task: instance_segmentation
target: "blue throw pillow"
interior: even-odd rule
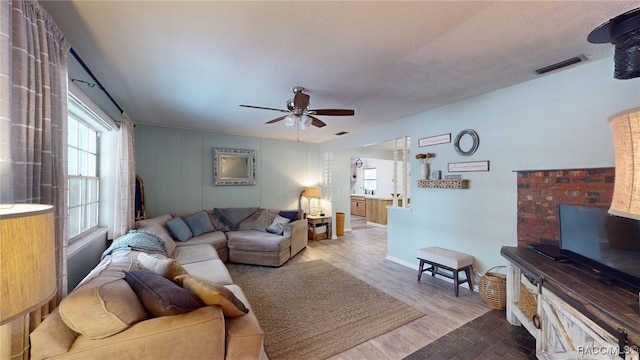
[[[202,211],[192,215],[184,218],[184,221],[192,232],[193,236],[197,236],[206,233],[211,232],[215,230],[206,211]]]
[[[182,242],[186,241],[193,236],[193,233],[181,217],[176,217],[166,222],[166,225],[170,232],[173,237],[177,240]]]
[[[299,211],[298,210],[294,210],[292,211],[281,211],[280,210],[279,215],[288,219],[291,221],[295,221]]]

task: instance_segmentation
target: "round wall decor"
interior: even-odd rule
[[[363,164],[362,160],[361,159],[357,159],[357,162],[356,160],[355,164],[357,168],[361,168]]]
[[[475,153],[479,146],[479,137],[476,131],[472,129],[466,129],[459,132],[456,137],[454,143],[454,147],[457,153],[463,156],[469,156]],[[460,143],[465,136],[470,136],[472,141],[471,147],[467,149],[462,149]]]

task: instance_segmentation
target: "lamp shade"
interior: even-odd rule
[[[609,123],[611,128],[613,139],[615,158],[615,174],[614,193],[609,213],[615,215],[640,220],[640,107],[636,107],[614,115],[609,118]]]
[[[306,187],[302,195],[303,196],[307,198],[321,198],[322,194],[321,189],[320,187]]]
[[[294,115],[293,115],[290,114],[285,117],[284,122],[285,126],[290,127],[294,126],[295,125],[297,121],[297,117]]]
[[[308,115],[302,115],[300,118],[299,123],[300,129],[304,130],[310,127],[312,120]]]
[[[53,209],[52,205],[28,204],[13,204],[11,205],[0,205],[0,326],[5,324],[24,314],[34,310],[48,302],[56,294],[55,250],[54,235]]]

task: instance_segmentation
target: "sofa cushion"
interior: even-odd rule
[[[233,281],[223,261],[219,259],[209,260],[187,264],[183,265],[188,274],[207,279],[221,285],[226,285],[233,284]]]
[[[124,279],[124,272],[136,267],[132,259],[127,257],[121,257],[117,260],[107,257],[92,271],[90,280],[84,282],[62,300],[58,308],[61,318],[70,329],[91,339],[103,339],[126,329],[135,323],[146,319],[148,315],[135,293]]]
[[[263,231],[267,231],[267,228],[272,224],[275,219],[277,215],[273,213],[266,211],[262,211],[261,213],[254,223],[252,227],[253,230]]]
[[[225,231],[235,231],[240,223],[245,219],[254,214],[259,209],[255,207],[251,207],[249,208],[214,208],[212,213],[215,220],[215,227],[220,230]]]
[[[59,308],[55,308],[46,318],[34,331],[29,334],[31,347],[30,359],[36,360],[53,358],[67,353],[78,336],[78,334],[68,327],[61,318],[59,312]]]
[[[191,292],[182,288],[164,277],[151,271],[143,270],[125,271],[125,279],[134,291],[146,309],[155,316],[163,316],[183,314],[204,306],[201,300]]]
[[[171,236],[166,226],[167,221],[171,220],[171,215],[167,214],[148,219],[136,221],[134,225],[135,229],[143,230],[154,234],[161,238],[165,244],[167,250],[170,255],[172,254],[176,246],[175,242]]]
[[[182,242],[186,241],[194,235],[183,219],[179,217],[176,217],[166,222],[166,226],[173,237],[177,240]]]
[[[290,247],[291,243],[291,239],[289,237],[253,230],[242,230],[242,231],[227,232],[228,242],[228,248],[233,249],[262,252],[276,252],[278,253]]]
[[[206,233],[214,231],[215,229],[209,218],[209,214],[205,211],[201,211],[197,213],[186,217],[185,216],[184,221],[187,225],[191,231],[193,236],[197,236]]]
[[[240,287],[236,285],[224,286],[231,291],[249,308],[250,312],[244,316],[225,319],[226,337],[226,359],[255,359],[262,358],[260,352],[263,347],[264,333],[261,328],[255,315],[255,311],[251,311],[251,305],[247,300],[245,295]]]
[[[214,231],[208,233],[202,234],[198,236],[190,238],[188,241],[182,242],[177,242],[176,245],[178,247],[183,247],[203,244],[212,246],[216,249],[226,248],[227,239],[223,231]]]
[[[178,262],[184,266],[188,264],[198,262],[215,259],[219,259],[217,251],[210,245],[203,244],[201,245],[185,246],[177,247],[173,254],[173,258]]]
[[[179,275],[183,275],[188,273],[183,266],[174,259],[169,258],[156,254],[138,253],[137,259],[140,265],[141,269],[154,272],[170,280]]]
[[[266,230],[267,232],[278,235],[282,235],[284,231],[284,228],[285,224],[289,223],[291,221],[287,218],[283,217],[279,215],[276,215],[276,216],[272,223]]]
[[[196,360],[251,359],[247,357],[230,358],[225,356],[225,318],[220,307],[205,306],[184,314],[151,318],[136,324],[125,331],[99,341],[90,340],[83,336],[78,336],[69,352],[59,357],[36,358],[31,360],[115,360],[119,359],[128,360]],[[46,344],[34,344],[39,348]],[[242,345],[245,349],[247,344]]]
[[[197,295],[206,305],[217,305],[221,307],[223,312],[226,317],[236,317],[244,315],[249,312],[243,302],[241,301],[229,290],[220,285],[206,279],[189,275],[182,275],[175,278],[176,282],[182,284],[182,287]]]

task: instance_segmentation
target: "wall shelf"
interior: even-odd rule
[[[468,189],[469,180],[461,179],[432,180],[422,179],[418,180],[418,188],[428,188],[451,189]]]

